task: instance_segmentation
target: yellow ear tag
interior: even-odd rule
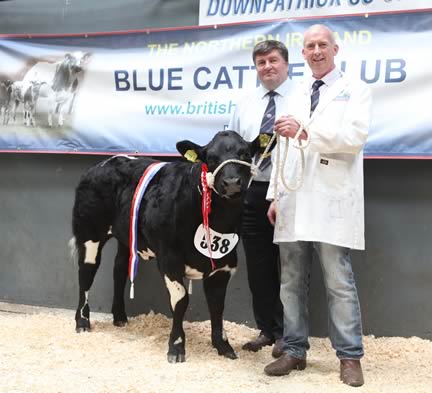
[[[197,161],[197,153],[193,150],[187,150],[184,156],[188,161],[195,162]]]

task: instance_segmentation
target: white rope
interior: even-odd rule
[[[215,170],[212,174],[212,172],[207,172],[206,178],[208,186],[219,195],[219,193],[214,186],[215,179],[217,174],[222,168],[224,166],[227,164],[231,163],[235,163],[251,167],[251,172],[253,176],[253,164],[249,163],[245,161],[234,159],[228,159],[220,164]]]
[[[304,130],[304,126],[301,121],[297,120],[300,125],[293,139],[293,143],[297,142],[299,143],[292,146],[300,150],[300,159],[301,169],[299,174],[297,177],[298,181],[296,185],[292,187],[287,184],[283,175],[287,159],[289,146],[289,138],[285,136],[286,142],[282,164],[282,169],[281,167],[280,152],[280,135],[276,133],[272,135],[271,139],[256,165],[253,165],[253,169],[259,168],[262,162],[267,155],[270,148],[276,137],[277,140],[276,149],[276,170],[274,182],[275,188],[275,196],[277,196],[277,187],[278,179],[280,176],[282,184],[286,190],[292,191],[296,191],[301,187],[303,180],[303,176],[305,165],[304,153],[303,150],[309,146],[310,142],[310,137],[306,132],[307,138],[304,145],[302,144],[302,140],[299,139],[301,135]],[[280,169],[283,171],[280,174]]]
[[[262,162],[267,155],[270,148],[276,137],[277,139],[277,143],[276,170],[274,182],[275,192],[274,190],[275,200],[277,200],[277,187],[279,175],[284,188],[290,191],[295,191],[299,189],[303,182],[303,177],[305,166],[304,149],[310,144],[310,137],[306,132],[307,138],[304,145],[300,139],[300,137],[304,129],[304,126],[302,122],[297,120],[300,125],[293,139],[293,147],[300,150],[300,165],[301,165],[299,173],[297,177],[297,184],[293,187],[287,184],[283,176],[288,154],[289,144],[289,138],[285,136],[286,143],[282,165],[282,169],[280,164],[280,134],[274,133],[261,156],[256,165],[240,160],[234,159],[230,159],[223,162],[216,168],[214,172],[208,172],[206,178],[208,186],[219,195],[219,194],[214,185],[215,179],[218,173],[226,164],[235,163],[251,167],[251,177],[248,187],[252,179],[257,173],[257,171]],[[295,142],[299,142],[296,145]],[[280,169],[282,170],[280,174]]]
[[[284,188],[289,191],[296,191],[302,186],[303,182],[304,172],[305,168],[305,164],[304,149],[308,147],[310,143],[310,138],[308,133],[306,133],[307,138],[304,145],[302,144],[302,140],[299,139],[304,129],[304,124],[300,121],[297,120],[300,125],[293,139],[293,146],[299,150],[300,156],[300,171],[297,171],[297,184],[292,187],[286,183],[284,175],[284,171],[287,159],[289,146],[289,139],[290,138],[286,137],[286,143],[282,164],[280,158],[280,134],[277,135],[276,160],[276,169],[274,181],[274,199],[275,203],[276,217],[278,214],[278,189],[279,177]],[[295,145],[296,140],[299,144]]]
[[[305,165],[304,149],[309,146],[310,140],[309,136],[306,132],[307,138],[304,145],[302,144],[302,140],[299,139],[304,129],[304,126],[302,122],[299,121],[300,125],[293,139],[293,147],[299,149],[300,155],[300,169],[297,175],[297,184],[291,186],[287,184],[284,175],[284,171],[287,159],[289,146],[289,139],[291,138],[286,137],[286,144],[284,152],[284,156],[281,164],[280,155],[280,136],[277,134],[276,161],[275,188],[275,194],[277,197],[277,186],[279,177],[284,188],[289,191],[294,191],[298,190],[301,186],[303,182],[303,177]],[[295,142],[299,142],[296,146]]]

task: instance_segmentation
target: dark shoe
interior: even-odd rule
[[[340,379],[343,383],[353,387],[358,387],[364,385],[364,380],[360,360],[344,359],[340,361]]]
[[[245,350],[249,351],[256,352],[260,350],[265,346],[272,345],[274,341],[266,336],[262,334],[260,334],[256,339],[248,342],[242,346],[242,349]]]
[[[284,342],[283,338],[280,338],[276,340],[272,350],[272,357],[274,358],[278,358],[283,355],[284,351],[283,350]]]
[[[275,361],[267,365],[264,369],[265,374],[272,376],[277,376],[288,375],[293,369],[300,370],[304,370],[306,367],[306,359],[300,359],[292,357],[285,353]]]

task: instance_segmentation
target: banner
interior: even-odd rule
[[[406,12],[416,10],[432,10],[432,5],[430,0],[200,0],[199,25],[206,25],[269,20],[294,18],[317,17],[323,17],[347,15],[368,15],[374,13],[397,12],[403,11]]]
[[[286,44],[290,53],[289,76],[293,86],[310,72],[301,55],[302,33],[312,24],[323,22],[335,31],[340,47],[336,60],[337,66],[348,74],[366,81],[372,89],[373,99],[372,127],[365,151],[368,157],[432,157],[432,112],[428,105],[432,90],[432,69],[426,59],[426,47],[432,40],[432,12],[403,13],[306,21],[246,24],[136,32],[120,34],[99,34],[74,36],[0,37],[0,151],[87,153],[133,153],[160,156],[177,154],[175,146],[178,140],[188,139],[201,144],[207,143],[215,132],[226,127],[239,97],[258,85],[252,55],[253,45],[264,39],[278,39]]]

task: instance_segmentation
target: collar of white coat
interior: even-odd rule
[[[343,76],[342,72],[337,68],[335,67],[333,70],[320,79],[321,80],[325,83],[325,87],[329,88],[339,79]],[[313,83],[318,79],[311,77],[309,81],[309,90],[312,91],[312,87]]]
[[[344,74],[339,71],[339,77],[333,80],[330,86],[326,88],[323,95],[320,99],[319,103],[312,115],[310,119],[309,124],[311,120],[316,118],[326,107],[329,103],[333,101],[338,94],[345,89],[348,83],[348,79],[344,75]],[[309,95],[309,91],[307,94]]]

